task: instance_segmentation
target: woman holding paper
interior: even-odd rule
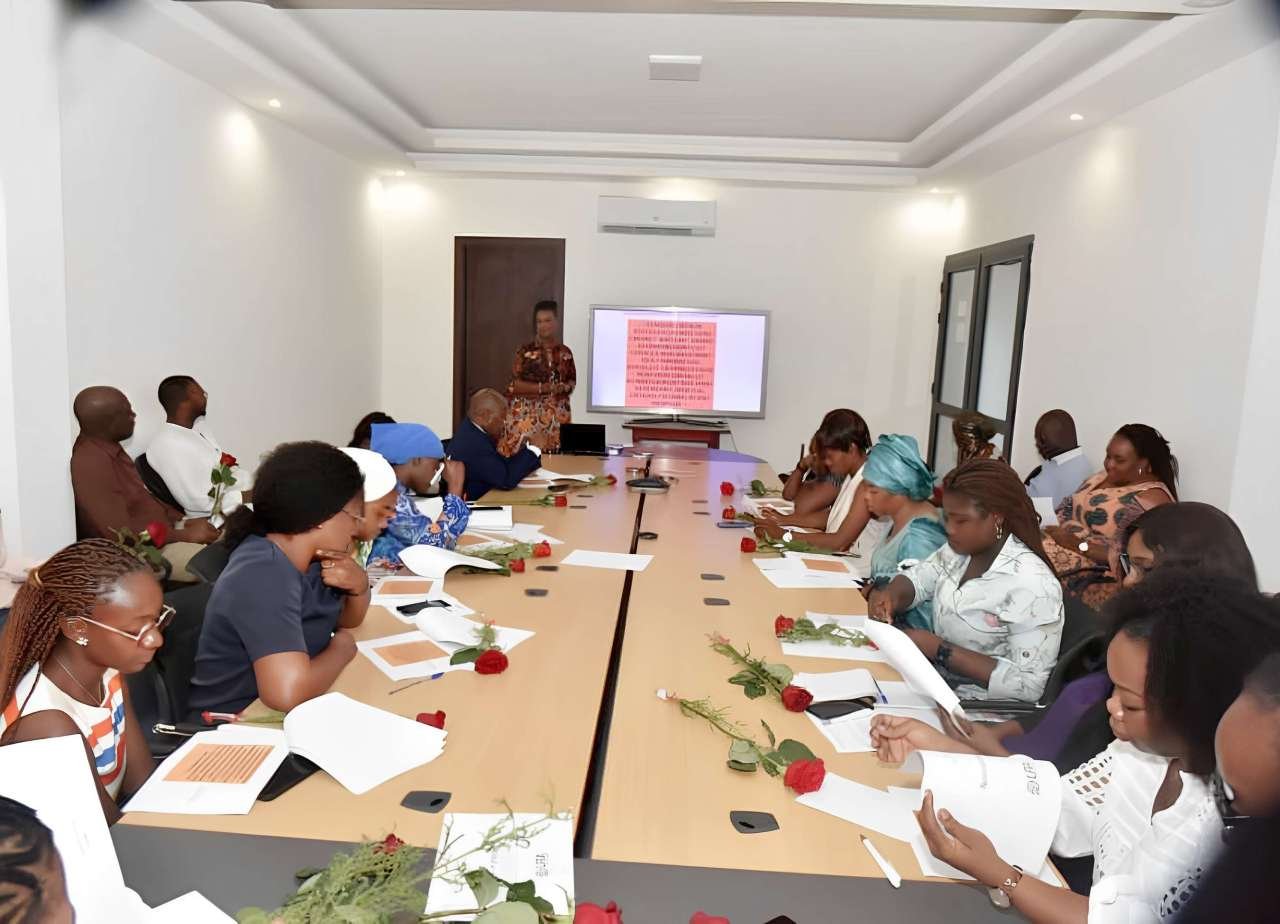
[[[108,823],[119,818],[118,805],[140,788],[155,767],[147,742],[136,718],[124,676],[143,670],[163,643],[163,628],[175,611],[164,604],[160,587],[149,566],[110,540],[87,539],[68,546],[31,571],[16,595],[0,643],[0,744],[71,735],[81,736]]]
[[[537,302],[533,313],[535,340],[525,344],[517,350],[513,365],[512,379],[507,389],[509,406],[506,430],[498,451],[509,456],[519,451],[524,440],[537,434],[546,434],[545,452],[558,452],[560,445],[560,425],[571,421],[570,397],[576,385],[576,369],[573,354],[559,339],[558,303],[552,299]]]
[[[448,549],[453,549],[470,521],[470,510],[462,499],[467,467],[459,460],[446,459],[441,439],[429,428],[417,423],[378,424],[373,427],[372,448],[392,466],[396,482],[395,515],[373,542],[369,560],[397,567],[401,564],[399,553],[412,545],[430,545]],[[440,514],[434,519],[419,509],[409,490],[424,496],[442,479],[445,486]]]
[[[1036,922],[1088,922],[1092,924],[1162,920],[1173,916],[1191,898],[1200,876],[1222,847],[1222,824],[1209,783],[1215,768],[1215,731],[1249,674],[1269,652],[1280,650],[1280,617],[1275,602],[1231,579],[1168,570],[1115,598],[1108,606],[1116,627],[1107,655],[1108,671],[1115,687],[1107,705],[1116,740],[1103,753],[1062,778],[1062,808],[1052,852],[1064,857],[1094,855],[1093,887],[1088,897],[1041,882],[1004,862],[979,828],[962,825],[945,807],[938,812],[928,792],[917,816],[932,854],[1002,893],[1029,919]],[[871,733],[882,758],[901,759],[912,749],[961,750],[947,736],[929,729],[900,739],[878,719]]]
[[[908,629],[904,630],[963,698],[1037,701],[1057,660],[1063,622],[1062,588],[1043,554],[1037,517],[1019,477],[1005,462],[976,458],[956,468],[943,480],[947,543],[918,565],[870,593],[868,604],[870,616],[886,622],[922,603],[932,602],[934,630]]]
[[[362,624],[370,602],[368,576],[349,554],[365,516],[363,481],[358,465],[341,451],[321,442],[285,443],[268,454],[258,471],[253,509],[241,508],[230,516],[223,540],[234,550],[209,599],[197,651],[188,707],[195,715],[204,710],[237,713],[259,697],[267,707],[284,712],[326,692],[357,650],[350,630]]]

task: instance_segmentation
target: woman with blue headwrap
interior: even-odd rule
[[[369,562],[400,565],[399,553],[408,547],[420,544],[452,549],[468,525],[470,512],[462,497],[467,470],[461,461],[446,458],[441,440],[430,428],[418,423],[377,423],[372,426],[371,448],[390,464],[395,476],[397,497],[394,516],[373,542],[369,555]],[[444,486],[441,492],[441,508],[434,519],[421,509],[409,492],[424,496],[441,480]]]
[[[947,539],[938,510],[928,501],[934,486],[933,474],[920,455],[917,441],[908,435],[882,435],[869,451],[862,469],[868,510],[873,518],[886,518],[892,521],[891,532],[873,551],[871,559],[871,577],[875,585],[885,584],[899,574],[933,554]],[[932,602],[925,601],[897,616],[894,621],[899,627],[933,630]]]

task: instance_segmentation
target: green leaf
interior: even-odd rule
[[[373,910],[365,909],[353,904],[334,906],[333,912],[337,920],[349,924],[379,924],[380,920],[379,914]]]
[[[553,913],[554,909],[551,903],[540,897],[536,893],[532,879],[518,883],[511,884],[507,893],[507,902],[522,902],[533,907],[536,911],[549,914]]]
[[[538,924],[538,913],[531,905],[520,902],[503,902],[487,909],[474,919],[475,924]]]
[[[231,487],[237,484],[237,480],[234,475],[230,471],[224,478],[224,483],[227,487]]]
[[[759,759],[758,751],[748,742],[734,739],[731,744],[729,752],[729,760],[741,763],[756,763]]]
[[[756,682],[756,675],[750,671],[742,671],[729,678],[728,682],[732,684],[741,685],[745,685],[751,683]]]
[[[777,747],[777,753],[785,764],[789,764],[801,759],[808,760],[816,759],[814,753],[802,743],[793,739],[785,739]]]
[[[793,670],[784,664],[766,663],[764,666],[768,674],[776,679],[784,686],[789,684],[794,676]]]
[[[765,721],[761,720],[761,724],[766,732],[769,741],[770,747],[774,747],[776,744],[776,737],[770,726]]]
[[[764,696],[766,692],[766,688],[761,684],[757,682],[753,682],[744,686],[744,692],[749,699],[754,699]]]
[[[757,763],[744,763],[733,760],[728,760],[727,764],[730,769],[741,772],[755,772],[757,768]]]
[[[475,662],[483,652],[480,648],[474,647],[461,649],[454,653],[450,659],[450,664],[455,665]]]
[[[774,777],[779,775],[782,771],[782,766],[770,758],[776,754],[775,751],[765,755],[760,764],[769,776]]]
[[[475,896],[478,907],[486,907],[498,897],[499,887],[498,881],[489,870],[481,868],[465,872],[464,879]]]
[[[242,909],[236,913],[235,920],[240,924],[270,924],[272,917],[264,909],[250,907]]]
[[[222,483],[222,478],[220,470],[215,467],[211,472],[211,482],[216,485]]]
[[[215,497],[217,492],[215,488],[212,488],[208,491],[206,496],[211,499]]]

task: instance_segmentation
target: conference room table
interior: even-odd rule
[[[976,886],[923,877],[908,846],[800,804],[778,778],[726,768],[728,739],[656,696],[658,688],[725,706],[750,730],[764,718],[779,736],[801,740],[836,773],[872,786],[913,785],[919,778],[879,763],[873,754],[838,755],[805,714],[789,713],[773,698],[749,700],[726,680],[737,668],[709,648],[708,634],[717,631],[769,660],[782,660],[772,628],[776,615],[865,613],[862,595],[851,589],[780,590],[772,586],[738,547],[747,530],[717,527],[724,504],[738,504],[752,479],[778,484],[768,467],[750,456],[683,446],[646,457],[548,457],[547,466],[561,473],[614,474],[619,484],[574,488],[565,507],[516,505],[513,516],[562,541],[548,558],[529,560],[522,575],[448,573],[445,590],[496,623],[537,633],[509,653],[510,668],[492,677],[459,670],[425,682],[392,681],[359,653],[341,674],[333,689],[401,716],[444,710],[449,740],[441,757],[356,797],[322,771],[243,816],[126,814],[113,831],[128,883],[155,902],[197,887],[228,912],[252,903],[279,903],[292,887],[286,871],[316,864],[342,846],[394,834],[426,849],[437,845],[444,812],[493,812],[504,802],[517,811],[567,810],[575,816],[578,898],[623,904],[629,922],[674,920],[661,909],[741,908],[734,920],[851,920],[854,908],[886,907],[901,919],[1005,920]],[[652,554],[648,568],[633,573],[559,564],[574,549]],[[798,672],[866,667],[882,679],[898,679],[885,664],[795,657],[786,662]],[[375,639],[411,629],[382,607],[372,607],[356,638]],[[734,810],[769,812],[779,830],[743,835],[729,821]],[[858,834],[867,833],[907,882],[892,890],[861,844]],[[671,483],[665,494],[637,494],[624,484],[644,464]],[[449,794],[442,813],[401,808],[400,801],[415,789]],[[541,489],[486,494],[486,505],[540,497]],[[737,490],[727,499],[718,488],[726,480]]]

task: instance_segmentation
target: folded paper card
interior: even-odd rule
[[[572,914],[574,890],[573,852],[573,823],[570,817],[543,818],[536,814],[516,813],[512,815],[451,813],[444,816],[437,856],[459,857],[462,867],[456,881],[431,880],[425,909],[426,915],[476,908],[475,895],[462,879],[465,871],[485,868],[495,877],[508,883],[532,882],[536,895],[549,903],[556,915]],[[502,830],[510,830],[511,819],[518,825],[533,825],[534,833],[523,843],[486,850],[481,849],[487,834],[497,826]],[[448,920],[471,921],[475,915],[462,913]]]
[[[486,570],[501,570],[499,565],[490,561],[465,555],[449,550],[427,545],[415,545],[400,551],[401,562],[418,576],[441,580],[451,568],[462,566]]]
[[[637,554],[629,554],[584,550],[579,549],[572,552],[560,563],[566,565],[643,572],[652,560],[653,555]]]

